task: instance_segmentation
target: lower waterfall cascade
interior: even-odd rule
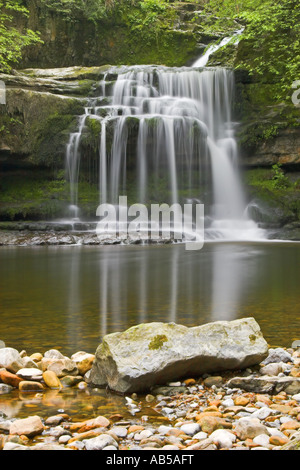
[[[232,120],[231,111],[235,88],[233,71],[225,68],[204,68],[192,67],[170,68],[162,66],[112,66],[97,85],[97,96],[88,99],[84,114],[79,117],[78,130],[70,135],[66,153],[66,165],[70,187],[70,206],[73,218],[80,218],[80,208],[78,204],[78,184],[82,165],[87,157],[82,141],[88,122],[96,122],[99,126],[99,134],[93,154],[94,179],[99,189],[99,202],[118,206],[119,196],[130,194],[135,203],[149,205],[153,203],[183,204],[188,202],[205,204],[205,239],[252,240],[264,238],[264,231],[247,216],[247,202],[242,186],[238,165],[238,149],[235,137],[235,124]]]

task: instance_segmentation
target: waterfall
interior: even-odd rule
[[[66,158],[71,190],[71,203],[73,207],[78,207],[78,183],[81,161],[86,157],[82,139],[87,119],[95,119],[100,122],[99,146],[94,151],[98,164],[99,203],[118,205],[119,195],[129,195],[134,203],[149,204],[154,203],[183,204],[189,201],[200,202],[205,205],[206,225],[206,238],[211,239],[220,238],[231,239],[260,238],[263,234],[246,215],[246,203],[238,168],[238,153],[231,113],[234,90],[234,73],[226,68],[206,69],[194,67],[170,68],[159,66],[132,66],[128,67],[113,67],[108,71],[99,85],[102,95],[91,99],[80,119],[78,132],[70,135]]]
[[[236,45],[239,41],[239,37],[245,29],[243,28],[237,31],[231,36],[223,38],[218,44],[213,44],[207,48],[207,49],[203,55],[197,59],[193,65],[195,67],[205,67],[211,55],[218,50],[231,42]]]

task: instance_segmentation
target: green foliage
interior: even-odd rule
[[[246,69],[253,75],[257,77],[263,82],[273,82],[276,86],[276,100],[291,99],[291,87],[293,82],[299,78],[300,74],[300,12],[298,0],[210,0],[204,8],[207,13],[216,15],[220,18],[230,17],[245,25],[239,54],[237,58],[237,67]]]
[[[24,16],[28,16],[28,11],[22,4],[22,0],[0,0],[0,70],[7,72],[11,69],[12,64],[17,63],[20,59],[22,55],[22,51],[24,47],[34,43],[40,42],[39,34],[29,29],[21,32],[13,26],[13,14],[19,14]]]
[[[284,173],[284,172],[281,167],[282,165],[278,163],[272,166],[273,173],[272,180],[271,179],[273,188],[287,188],[292,185],[291,184],[289,179]]]

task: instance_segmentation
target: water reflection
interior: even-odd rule
[[[259,244],[207,243],[201,251],[186,251],[184,245],[156,246],[133,246],[13,248],[2,247],[0,251],[0,267],[1,339],[9,346],[34,352],[38,349],[42,352],[54,347],[61,349],[67,356],[79,350],[94,352],[104,334],[123,330],[138,323],[152,321],[174,322],[192,326],[219,320],[229,320],[253,315],[260,324],[266,338],[270,343],[290,346],[292,341],[300,338],[299,300],[300,262],[300,244]]]

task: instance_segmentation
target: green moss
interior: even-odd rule
[[[150,350],[155,350],[160,349],[163,345],[164,343],[168,341],[168,338],[164,335],[156,335],[156,336],[152,338],[148,346]]]

